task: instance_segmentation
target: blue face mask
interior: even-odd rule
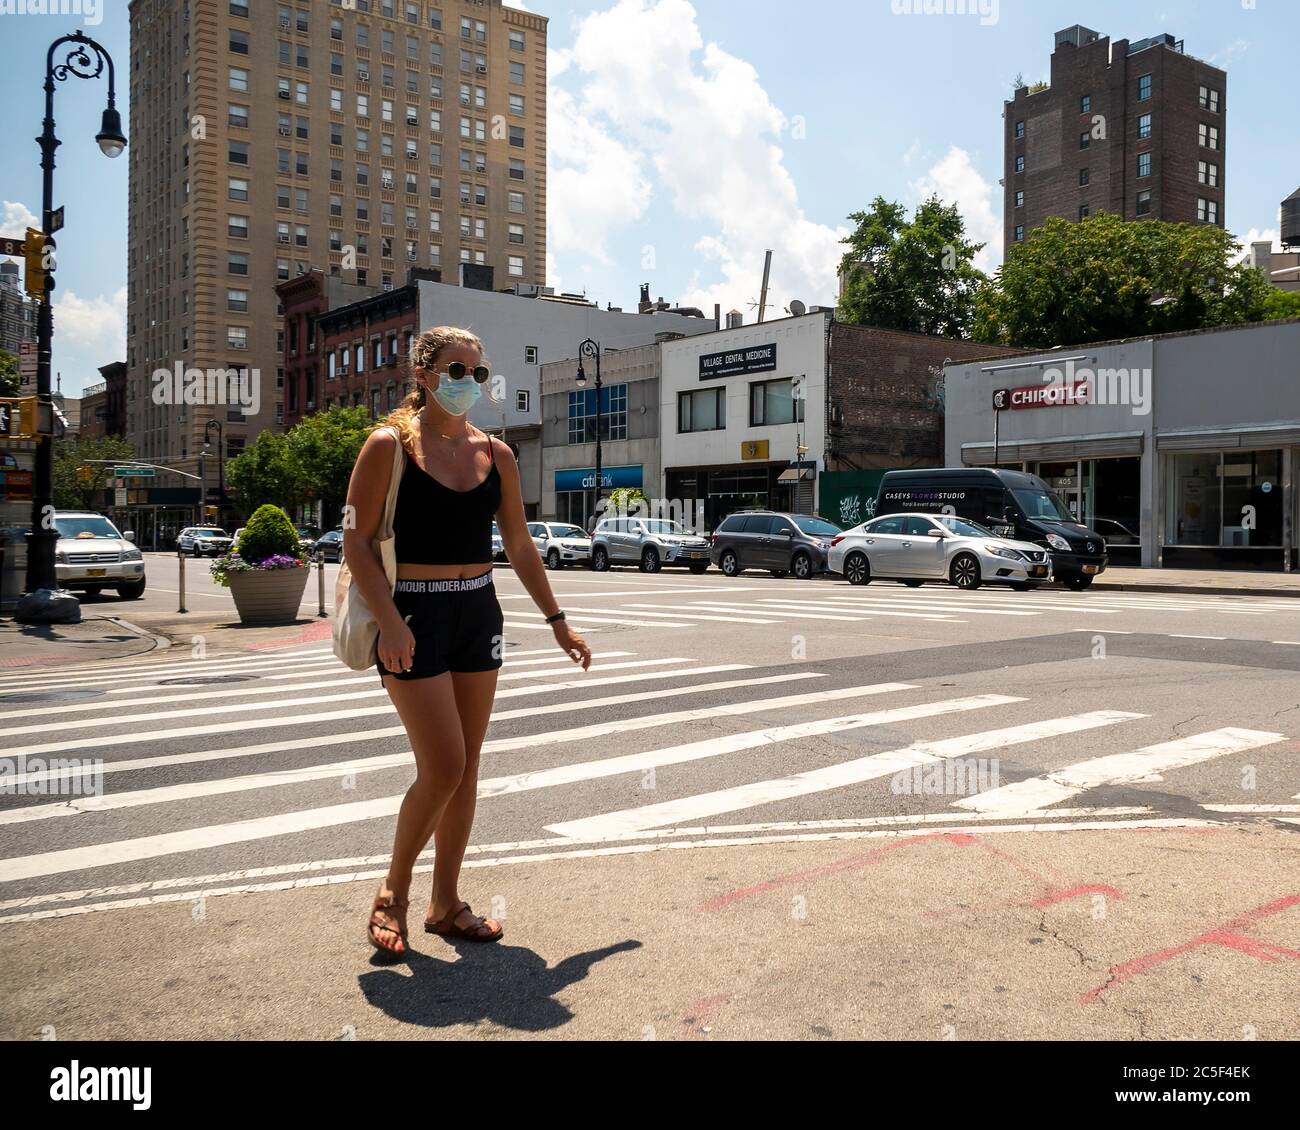
[[[433,398],[445,411],[454,416],[466,415],[482,396],[482,386],[471,377],[453,381],[446,373],[439,375],[439,383],[432,393]]]

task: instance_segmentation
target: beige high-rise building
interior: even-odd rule
[[[364,287],[402,286],[410,267],[438,268],[445,282],[457,283],[463,266],[494,269],[493,287],[545,283],[546,149],[546,18],[486,0],[132,0],[127,434],[140,458],[194,472],[206,438],[215,457],[218,420],[229,458],[283,418],[283,354],[275,284],[314,267]],[[166,488],[184,486],[197,499],[194,481],[163,477],[155,490],[157,506],[183,501]],[[195,383],[185,372],[243,370]],[[155,374],[179,368],[182,377],[160,383]]]

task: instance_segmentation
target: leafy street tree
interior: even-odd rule
[[[1275,288],[1271,288],[1264,301],[1264,311],[1263,316],[1265,320],[1273,320],[1300,317],[1300,291],[1285,291]]]
[[[901,205],[876,197],[869,211],[851,214],[856,230],[843,241],[849,248],[840,263],[844,286],[836,317],[845,322],[957,338],[970,336],[977,294],[987,278],[971,264],[984,245],[967,242],[964,223],[955,205],[946,206],[934,195],[919,205],[910,221]]]
[[[255,443],[227,462],[225,469],[226,483],[233,507],[241,518],[246,518],[262,504],[272,504],[287,510],[299,505],[306,497],[301,471],[292,461],[287,435],[264,431],[259,434]]]
[[[321,501],[324,513],[323,528],[330,528],[341,513],[353,468],[372,425],[366,410],[360,407],[335,407],[305,419],[285,436],[289,460],[300,474],[304,496]]]
[[[0,398],[14,398],[20,396],[21,386],[17,358],[6,351],[0,350]]]
[[[1235,261],[1241,248],[1231,234],[1213,225],[1176,224],[1159,221],[1125,221],[1113,214],[1101,213],[1077,222],[1052,217],[1023,243],[1012,247],[991,283],[980,292],[973,333],[978,341],[1046,348],[1243,323],[1262,319],[1269,286],[1256,269]]]
[[[102,492],[111,485],[112,463],[90,461],[129,461],[135,458],[134,447],[121,436],[109,436],[101,440],[74,439],[55,441],[53,452],[53,495],[56,508],[72,510],[93,510],[102,507]]]

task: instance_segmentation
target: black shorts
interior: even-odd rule
[[[478,673],[501,669],[504,646],[502,614],[490,572],[479,577],[460,581],[398,581],[393,598],[399,612],[411,628],[416,640],[412,668],[404,673],[388,672],[377,658],[377,665],[381,680],[387,675],[399,680],[410,681],[435,677],[445,673]]]

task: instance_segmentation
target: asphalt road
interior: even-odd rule
[[[418,932],[420,874],[413,903],[413,960],[394,969],[374,965],[363,935],[367,906],[390,847],[394,813],[412,773],[406,742],[375,675],[343,671],[322,640],[250,652],[233,633],[215,633],[199,657],[183,646],[142,659],[0,679],[1,757],[103,759],[102,796],[53,796],[35,791],[60,771],[29,760],[22,794],[0,796],[0,1036],[196,1038],[263,1034],[273,1000],[276,1035],[321,1039],[431,1036],[603,1038],[1298,1038],[1300,988],[1300,601],[1259,598],[923,588],[623,571],[551,575],[563,605],[597,652],[588,676],[571,669],[508,568],[496,572],[510,645],[481,774],[480,803],[462,890],[478,911],[503,919],[508,937],[497,947],[452,946]],[[156,558],[138,616],[163,615],[173,585]]]

